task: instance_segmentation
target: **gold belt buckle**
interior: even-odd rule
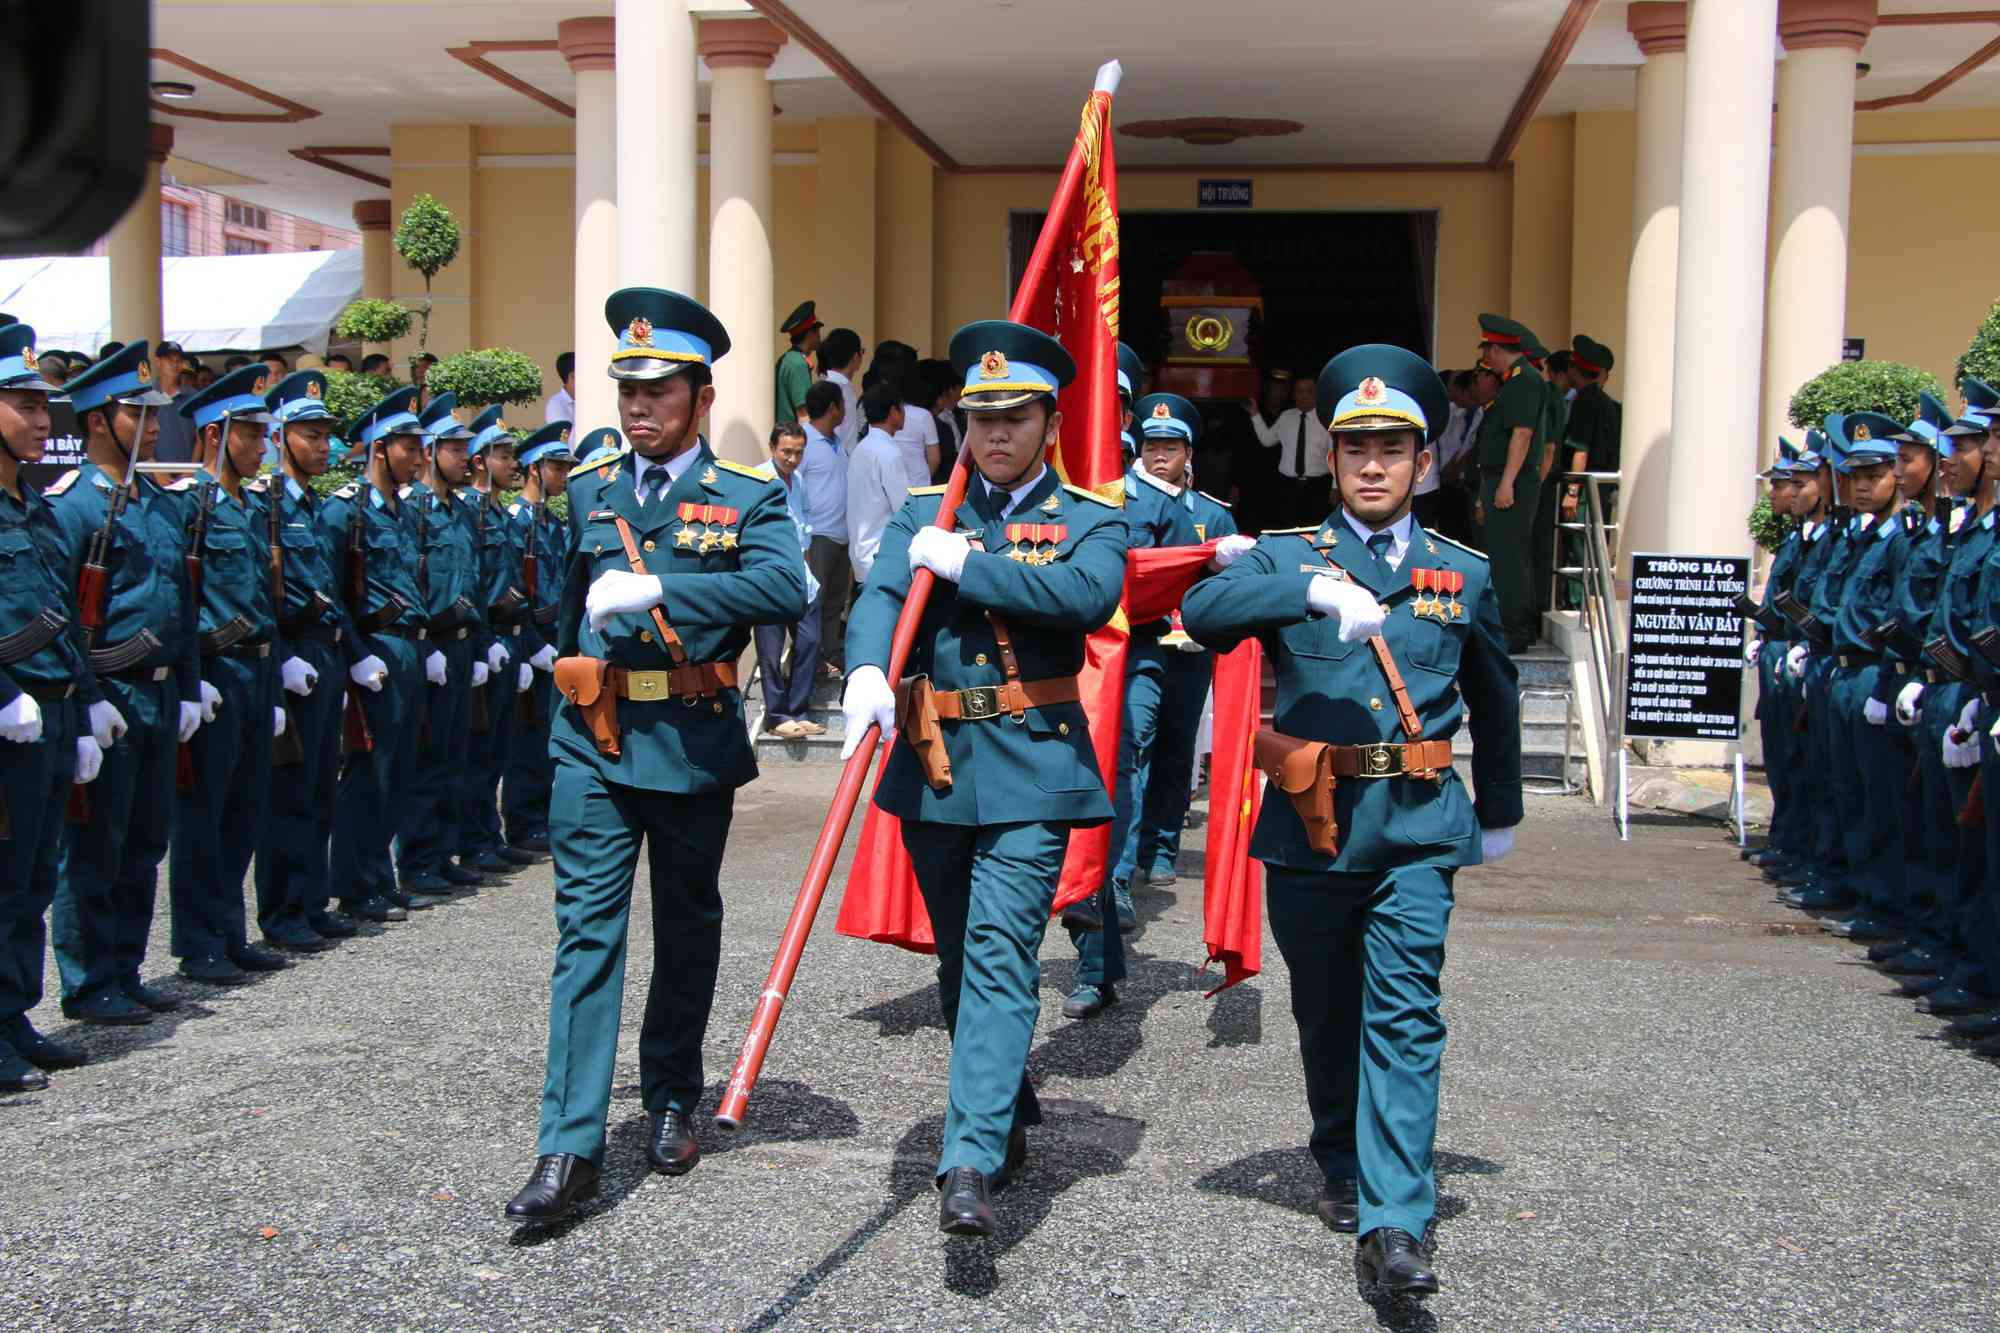
[[[961,718],[967,720],[984,720],[998,716],[1001,711],[999,689],[993,686],[964,688],[960,692],[960,706]]]
[[[660,701],[671,697],[670,674],[663,670],[628,671],[626,693],[628,698],[637,701]]]
[[[1375,743],[1362,746],[1361,777],[1382,777],[1393,776],[1402,770],[1400,746],[1387,743]]]

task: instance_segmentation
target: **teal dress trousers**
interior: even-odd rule
[[[1793,638],[1788,623],[1761,633],[1757,667],[1759,698],[1756,715],[1773,801],[1770,843],[1794,857],[1802,853],[1795,831],[1799,812],[1792,759],[1799,696],[1783,664]],[[1796,524],[1785,536],[1767,574],[1763,607],[1771,610],[1778,593],[1790,591],[1804,547],[1802,532]]]
[[[1024,1072],[1039,1008],[1039,955],[1071,828],[1101,823],[1112,815],[1080,703],[1058,703],[1010,716],[940,722],[953,780],[943,792],[931,788],[914,753],[899,735],[874,798],[877,805],[897,818],[936,937],[941,1008],[953,1040],[939,1176],[958,1166],[998,1175],[1013,1126],[1039,1123],[1039,1110]],[[929,678],[940,692],[999,686],[1007,680],[992,615],[1003,618],[1025,682],[1076,676],[1083,666],[1086,636],[1109,621],[1120,600],[1128,535],[1124,511],[1088,493],[1060,485],[1054,469],[1046,467],[1016,499],[972,477],[955,528],[974,543],[957,584],[937,582],[926,605],[906,673]],[[866,584],[850,613],[845,658],[850,669],[871,665],[887,672],[894,627],[912,583],[908,543],[938,515],[943,486],[916,490],[888,526]]]
[[[421,714],[413,783],[403,797],[397,860],[400,877],[440,874],[461,846],[461,797],[470,746],[472,662],[483,658],[484,608],[481,604],[474,510],[461,490],[442,497],[420,481],[407,489],[403,499],[419,543],[418,616],[428,631],[422,656],[441,651],[446,659],[446,682],[440,686],[423,677]]]
[[[472,511],[478,578],[475,600],[482,609],[482,633],[474,650],[483,661],[496,643],[508,654],[500,670],[471,692],[484,695],[484,728],[474,719],[453,822],[460,831],[460,856],[497,852],[501,844],[498,792],[519,719],[518,667],[528,659],[522,654],[526,591],[520,588],[524,533],[488,493],[470,489],[460,492]]]
[[[703,1092],[702,1046],[719,962],[723,908],[718,882],[736,789],[757,776],[738,689],[726,688],[712,695],[617,701],[621,751],[616,759],[600,756],[574,706],[562,704],[551,726],[555,771],[550,820],[559,938],[554,962],[546,1078],[542,1096],[538,1154],[571,1153],[601,1161],[620,1025],[631,896],[642,842],[649,852],[654,964],[639,1044],[642,1099],[647,1112],[693,1112]],[[601,658],[632,671],[661,671],[673,664],[649,614],[620,615],[597,631],[585,619],[585,600],[592,581],[609,571],[630,569],[616,521],[628,523],[646,570],[662,582],[661,610],[693,663],[732,663],[745,651],[753,625],[797,621],[806,607],[803,559],[780,482],[714,456],[704,440],[694,448],[671,483],[642,502],[637,485],[637,459],[628,449],[594,459],[569,479],[569,556],[555,631],[560,655]]]
[[[1896,581],[1911,533],[1902,518],[1891,513],[1876,518],[1854,542],[1858,555],[1847,580],[1833,625],[1836,660],[1832,699],[1846,759],[1840,770],[1852,776],[1855,788],[1848,806],[1854,817],[1842,826],[1843,852],[1864,900],[1883,918],[1903,921],[1913,915],[1905,901],[1903,847],[1897,819],[1914,761],[1900,727],[1867,723],[1863,712],[1870,701],[1892,706],[1897,678],[1887,665],[1876,642],[1894,617]]]
[[[1436,1209],[1433,1162],[1440,1060],[1446,1040],[1438,989],[1456,868],[1480,861],[1480,830],[1510,828],[1522,819],[1518,685],[1486,559],[1412,523],[1399,565],[1370,550],[1340,510],[1316,528],[1265,536],[1227,569],[1195,586],[1183,601],[1183,618],[1190,635],[1219,652],[1257,634],[1277,676],[1274,728],[1289,736],[1348,745],[1401,742],[1404,736],[1390,689],[1368,645],[1340,641],[1337,622],[1308,610],[1307,585],[1330,566],[1374,594],[1390,613],[1381,632],[1400,669],[1425,740],[1450,739],[1470,712],[1474,798],[1449,768],[1436,778],[1342,779],[1334,800],[1342,841],[1335,858],[1314,850],[1290,801],[1268,792],[1252,839],[1251,854],[1267,864],[1270,923],[1290,973],[1313,1127],[1311,1149],[1328,1179],[1358,1180],[1361,1234],[1389,1226],[1421,1238]],[[1419,570],[1448,572],[1463,583],[1443,608],[1419,608],[1412,573]]]

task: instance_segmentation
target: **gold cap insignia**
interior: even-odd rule
[[[1381,405],[1387,401],[1387,393],[1384,381],[1376,376],[1363,379],[1357,389],[1356,406]]]
[[[268,381],[268,376],[260,376],[254,381],[252,393],[260,396],[267,391]]]
[[[32,371],[37,369],[37,355],[35,349],[31,346],[24,346],[21,350],[21,357],[24,369]]]
[[[1172,413],[1169,406],[1165,401],[1157,402],[1152,410],[1153,419],[1172,419]]]
[[[318,399],[323,397],[323,388],[318,380],[309,380],[305,387],[306,394],[309,398]]]
[[[152,375],[149,361],[143,359],[137,364],[136,375],[140,383],[151,383]]]
[[[627,335],[634,345],[650,346],[652,342],[653,326],[645,316],[635,316],[628,326]]]
[[[559,441],[564,444],[567,444],[570,438],[570,429],[566,427],[559,432]]]
[[[1009,372],[1007,360],[1001,352],[995,350],[985,353],[981,359],[980,370],[982,378],[990,380],[1004,379]]]
[[[1856,442],[1865,442],[1872,440],[1872,432],[1865,423],[1855,423],[1850,433],[1850,438]]]

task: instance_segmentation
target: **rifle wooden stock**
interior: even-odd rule
[[[1967,798],[1957,816],[1959,825],[1968,829],[1980,829],[1984,827],[1985,821],[1982,774],[1976,774]]]

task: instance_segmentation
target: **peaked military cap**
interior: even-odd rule
[[[1153,393],[1134,404],[1135,425],[1142,439],[1178,439],[1191,446],[1200,438],[1201,418],[1193,404],[1182,396],[1170,393]]]
[[[1989,416],[2000,414],[2000,392],[1976,377],[1966,376],[1961,385],[1961,391],[1967,410]]]
[[[1003,320],[986,320],[969,323],[954,334],[948,346],[948,357],[963,381],[961,407],[972,412],[1000,411],[1056,394],[1075,378],[1076,366],[1068,351],[1054,338],[1028,326]]]
[[[1863,411],[1846,414],[1843,424],[1846,436],[1852,447],[1872,443],[1885,446],[1887,452],[1893,455],[1893,445],[1904,432],[1904,427],[1893,418],[1879,412]]]
[[[35,342],[35,329],[17,321],[0,326],[0,389],[23,389],[45,393],[53,392],[53,388],[39,373]]]
[[[274,423],[282,425],[315,420],[333,420],[333,415],[325,403],[327,376],[317,369],[292,372],[281,379],[266,393],[264,401]]]
[[[1835,457],[1834,468],[1843,473],[1850,473],[1857,467],[1894,462],[1895,448],[1885,436],[1877,438],[1874,422],[1888,422],[1891,428],[1896,424],[1890,419],[1874,413],[1835,414],[1826,415],[1822,426]]]
[[[607,373],[617,379],[652,380],[667,379],[693,364],[711,366],[729,351],[730,338],[719,320],[699,302],[675,292],[651,287],[628,287],[610,294],[605,309],[607,321],[619,339]]]
[[[1801,456],[1801,450],[1787,439],[1781,437],[1778,441],[1777,455],[1770,470],[1774,480],[1788,478],[1797,470]]]
[[[457,401],[455,393],[447,391],[438,395],[424,408],[419,417],[420,432],[432,441],[471,438],[472,432],[456,419],[455,412]]]
[[[418,395],[418,387],[411,385],[396,389],[366,411],[354,422],[350,432],[357,442],[365,447],[398,435],[422,435],[420,423],[412,409]]]
[[[1898,438],[1927,445],[1944,457],[1949,457],[1955,451],[1950,439],[1942,433],[1951,425],[1951,418],[1942,400],[1928,390],[1922,390],[1920,394],[1919,415],[1905,429],[1904,433]]]
[[[570,446],[572,422],[560,419],[548,423],[522,440],[518,446],[519,461],[525,466],[544,461],[575,461]],[[586,444],[604,434],[609,434],[615,443],[618,433],[610,428],[602,428],[586,438]]]
[[[261,362],[253,362],[223,376],[179,405],[178,415],[191,419],[197,431],[227,418],[265,424],[270,418],[265,397],[270,388],[269,368]]]
[[[141,339],[127,344],[111,355],[88,367],[61,387],[62,392],[69,397],[76,412],[80,414],[113,402],[156,407],[169,405],[173,401],[153,384],[148,341]]]
[[[1833,464],[1827,452],[1828,442],[1824,433],[1817,428],[1809,428],[1806,433],[1805,441],[1794,464],[1794,471],[1802,475]]]
[[[1611,348],[1586,335],[1578,334],[1573,338],[1571,347],[1574,364],[1586,372],[1599,375],[1608,374],[1615,365],[1615,357]]]
[[[1117,360],[1117,379],[1119,391],[1128,401],[1137,396],[1138,386],[1144,382],[1145,366],[1143,359],[1135,349],[1121,341],[1116,344]]]
[[[780,325],[780,331],[795,339],[813,328],[821,326],[822,322],[816,316],[814,300],[806,300],[794,309]]]
[[[493,404],[476,416],[468,428],[473,436],[467,450],[470,455],[478,455],[496,443],[503,443],[512,439],[513,433],[503,421],[504,405]]]
[[[1521,346],[1522,352],[1538,370],[1542,367],[1549,353],[1546,347],[1530,329],[1525,334]]]
[[[1482,342],[1491,342],[1511,349],[1525,351],[1528,345],[1539,345],[1533,333],[1525,326],[1516,321],[1502,315],[1483,313],[1478,316]]]
[[[1387,344],[1366,344],[1351,348],[1330,360],[1319,374],[1316,387],[1317,415],[1330,433],[1412,429],[1422,432],[1427,443],[1435,440],[1449,420],[1449,400],[1434,368],[1426,360],[1403,348]]]

